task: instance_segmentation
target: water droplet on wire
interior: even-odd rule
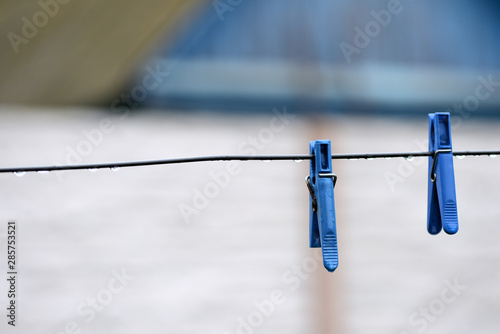
[[[38,171],[37,172],[37,173],[42,174],[47,174],[51,171],[45,170],[40,170]]]
[[[489,157],[491,158],[495,158],[498,156],[495,154],[490,154]]]
[[[457,159],[464,159],[465,157],[465,155],[457,155]]]
[[[304,160],[300,159],[294,159],[294,162],[299,163],[300,163]]]
[[[94,173],[98,171],[98,168],[89,168],[88,171],[92,173]]]
[[[111,169],[110,167],[111,171],[116,172],[120,170],[120,167],[111,167]]]
[[[16,171],[18,172],[14,172],[14,175],[18,177],[22,177],[27,174],[26,173],[25,171]]]
[[[271,160],[267,159],[263,159],[262,162],[269,163],[267,162],[271,162]]]
[[[410,161],[414,160],[414,157],[413,156],[408,156],[404,158],[408,161]]]
[[[368,157],[368,158],[365,159],[369,161],[376,159],[372,157]]]

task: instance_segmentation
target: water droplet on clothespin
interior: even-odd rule
[[[116,172],[120,170],[120,167],[115,166],[117,167],[113,167],[109,168],[112,170],[110,171]]]
[[[465,157],[465,155],[457,155],[457,157],[456,155],[457,159],[464,159]]]
[[[414,160],[414,156],[408,156],[404,158],[408,161],[410,161]]]
[[[94,173],[98,171],[98,168],[89,168],[88,171],[92,173]]]
[[[495,158],[498,156],[495,154],[490,154],[489,157],[491,158]]]
[[[37,173],[42,174],[47,174],[51,171],[45,170],[40,170],[38,171],[37,172]]]
[[[26,175],[26,172],[24,171],[18,171],[14,172],[14,175],[18,177],[22,177]]]

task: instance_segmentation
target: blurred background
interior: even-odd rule
[[[426,231],[427,199],[427,159],[333,161],[339,181],[335,190],[340,264],[335,274],[327,273],[317,258],[318,250],[308,248],[308,193],[303,180],[308,173],[308,162],[274,162],[214,163],[135,168],[94,172],[84,171],[0,176],[0,254],[5,260],[7,222],[16,219],[19,227],[18,328],[29,333],[305,333],[498,333],[500,250],[496,237],[500,232],[498,160],[491,157],[454,159],[460,226],[459,234],[430,236]],[[217,154],[307,154],[309,140],[332,139],[332,153],[427,151],[427,112],[451,112],[454,150],[500,150],[500,44],[498,40],[500,5],[494,1],[435,1],[219,0],[117,1],[25,0],[13,2],[0,1],[0,156],[1,167],[141,160]],[[0,304],[7,306],[7,281],[0,280]],[[1,332],[14,332],[4,319]],[[0,268],[6,274],[6,260],[1,261]]]

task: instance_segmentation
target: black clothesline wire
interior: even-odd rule
[[[81,170],[116,169],[120,168],[146,166],[177,164],[216,161],[291,161],[311,160],[314,156],[309,154],[300,154],[298,155],[228,155],[206,156],[154,160],[122,162],[67,165],[38,166],[28,167],[12,167],[0,168],[0,173],[15,173],[38,172]],[[416,157],[427,157],[435,154],[431,150],[424,152],[410,152],[388,153],[333,154],[330,159],[335,160],[346,159],[350,160],[361,159],[378,159],[383,158],[387,159],[396,158],[403,158],[410,159]],[[500,151],[455,151],[451,153],[456,157],[475,156],[489,156],[493,157],[500,155]]]

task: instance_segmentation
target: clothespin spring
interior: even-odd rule
[[[438,154],[441,153],[449,153],[453,150],[449,149],[439,149],[435,151],[433,155],[433,161],[431,169],[430,178],[432,182],[435,182],[436,180],[436,175],[435,170],[437,163]]]
[[[310,178],[310,176],[306,176],[305,180],[306,184],[311,196],[312,202],[312,208],[313,212],[317,212],[317,202],[313,187]],[[319,172],[318,177],[331,177],[333,180],[333,185],[335,189],[335,187],[337,180],[337,175],[332,173],[320,173]]]

